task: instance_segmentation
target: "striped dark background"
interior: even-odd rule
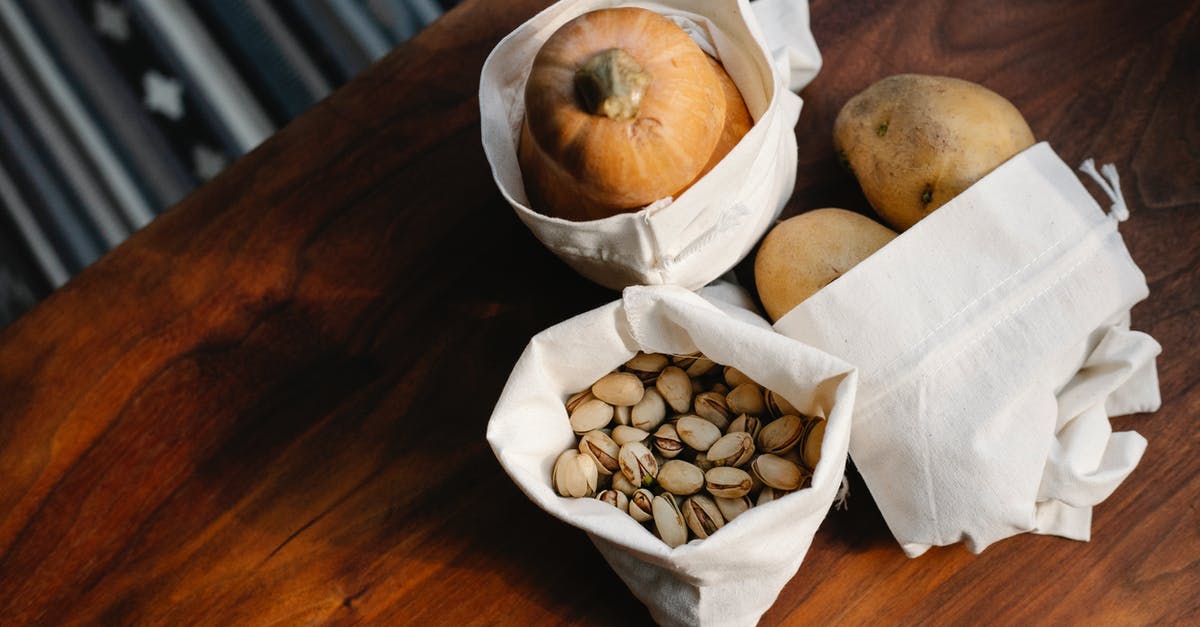
[[[8,323],[203,182],[451,7],[458,0],[0,0],[0,328]]]

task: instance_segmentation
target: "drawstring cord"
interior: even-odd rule
[[[1088,158],[1079,166],[1079,170],[1089,175],[1105,192],[1113,203],[1110,208],[1110,214],[1119,221],[1124,221],[1128,219],[1130,214],[1121,191],[1119,176],[1114,164],[1104,164],[1098,173],[1092,158]]]

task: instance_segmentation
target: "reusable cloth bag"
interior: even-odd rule
[[[934,546],[964,541],[973,553],[1000,539],[1028,531],[1088,540],[1092,506],[1104,500],[1137,465],[1147,442],[1135,432],[1112,433],[1109,416],[1155,410],[1160,404],[1154,358],[1161,349],[1149,335],[1129,330],[1129,309],[1149,294],[1145,279],[1130,257],[1116,227],[1127,215],[1114,168],[1105,166],[1111,185],[1085,166],[1116,203],[1107,216],[1048,144],[1040,143],[1019,154],[781,318],[774,326],[779,332],[839,356],[861,369],[861,383],[849,451],[897,540],[911,558]]]
[[[495,47],[483,66],[479,96],[483,146],[501,193],[536,237],[553,252],[586,278],[614,289],[636,284],[677,284],[694,290],[712,281],[744,258],[782,210],[794,187],[797,145],[794,130],[802,100],[788,89],[798,90],[812,80],[822,61],[809,29],[807,3],[802,0],[759,0],[752,5],[745,0],[661,0],[657,2],[620,2],[616,0],[564,0],[549,7],[512,32]],[[634,6],[654,10],[678,22],[707,53],[719,59],[738,87],[756,124],[718,165],[677,198],[664,198],[637,212],[577,223],[544,215],[529,208],[516,153],[524,110],[524,88],[532,62],[545,40],[566,22],[588,11],[617,6]]]
[[[608,563],[662,625],[753,625],[797,570],[843,479],[857,375],[847,363],[775,333],[766,322],[744,309],[718,300],[713,304],[696,294],[675,286],[626,288],[620,300],[568,320],[535,335],[514,367],[488,425],[487,438],[503,468],[532,501],[550,514],[587,532]],[[705,539],[670,548],[627,514],[594,498],[562,498],[552,490],[551,467],[560,453],[577,445],[563,404],[570,394],[586,388],[640,351],[682,355],[699,350],[719,364],[734,366],[760,384],[783,395],[800,410],[828,417],[821,458],[814,471],[811,486],[745,512]],[[729,299],[727,290],[717,298]]]

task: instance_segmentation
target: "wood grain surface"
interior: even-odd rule
[[[481,62],[499,39],[547,2],[468,0],[117,248],[0,334],[0,624],[40,624],[639,624],[650,619],[580,532],[537,510],[504,476],[483,438],[487,418],[514,361],[532,333],[616,297],[572,273],[534,240],[499,196],[480,147],[476,92]],[[1149,438],[1149,450],[1132,476],[1095,511],[1091,543],[1022,534],[974,556],[958,545],[909,561],[894,543],[861,480],[855,479],[849,511],[830,513],[799,572],[763,619],[764,624],[958,623],[1177,624],[1200,623],[1200,456],[1195,419],[1200,400],[1200,5],[1194,1],[1130,2],[856,2],[813,0],[810,12],[826,66],[807,90],[799,126],[799,174],[788,214],[831,204],[865,210],[864,198],[833,158],[830,131],[840,103],[879,77],[907,71],[953,75],[982,83],[1010,98],[1069,164],[1089,156],[1117,165],[1133,216],[1121,230],[1150,285],[1151,297],[1134,309],[1134,324],[1165,345],[1159,364],[1162,410],[1115,420]]]

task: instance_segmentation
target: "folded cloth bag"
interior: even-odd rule
[[[857,374],[847,363],[778,334],[722,293],[716,304],[676,286],[626,288],[622,299],[561,323],[534,336],[515,366],[488,425],[487,438],[503,468],[532,501],[552,515],[587,532],[603,556],[659,623],[669,625],[754,625],[796,571],[840,487],[844,471]],[[629,515],[593,498],[560,498],[551,487],[551,471],[558,454],[577,445],[563,404],[570,394],[587,387],[640,351],[687,355],[698,350],[719,364],[734,366],[765,387],[779,393],[801,410],[828,417],[821,458],[814,471],[811,486],[745,512],[705,539],[671,549]]]
[[[1112,186],[1084,164],[1115,202],[1112,215],[1106,215],[1048,144],[1040,143],[1019,154],[781,318],[774,326],[779,332],[847,359],[862,372],[849,452],[898,542],[912,558],[932,547],[964,541],[976,553],[995,541],[1023,532],[1048,533],[1081,540],[1089,539],[1091,507],[1106,498],[1133,469],[1147,446],[1135,432],[1112,433],[1109,416],[1156,409],[1160,403],[1154,359],[1161,347],[1149,336],[1129,329],[1129,309],[1149,294],[1145,279],[1130,257],[1116,226],[1128,216],[1114,168],[1105,167]]]
[[[501,193],[538,239],[574,269],[591,280],[614,289],[636,284],[673,284],[695,289],[712,281],[745,257],[782,210],[794,187],[797,145],[794,131],[802,100],[788,89],[799,90],[814,77],[822,62],[809,28],[807,2],[800,0],[759,0],[752,5],[745,0],[660,0],[656,2],[620,2],[616,0],[564,0],[549,7],[512,32],[495,47],[483,66],[479,96],[483,146]],[[677,198],[664,198],[637,212],[577,223],[544,215],[529,207],[516,152],[524,113],[524,88],[532,62],[545,40],[566,22],[588,11],[617,6],[635,6],[654,10],[678,22],[709,54],[719,59],[738,87],[756,124],[718,165]]]

